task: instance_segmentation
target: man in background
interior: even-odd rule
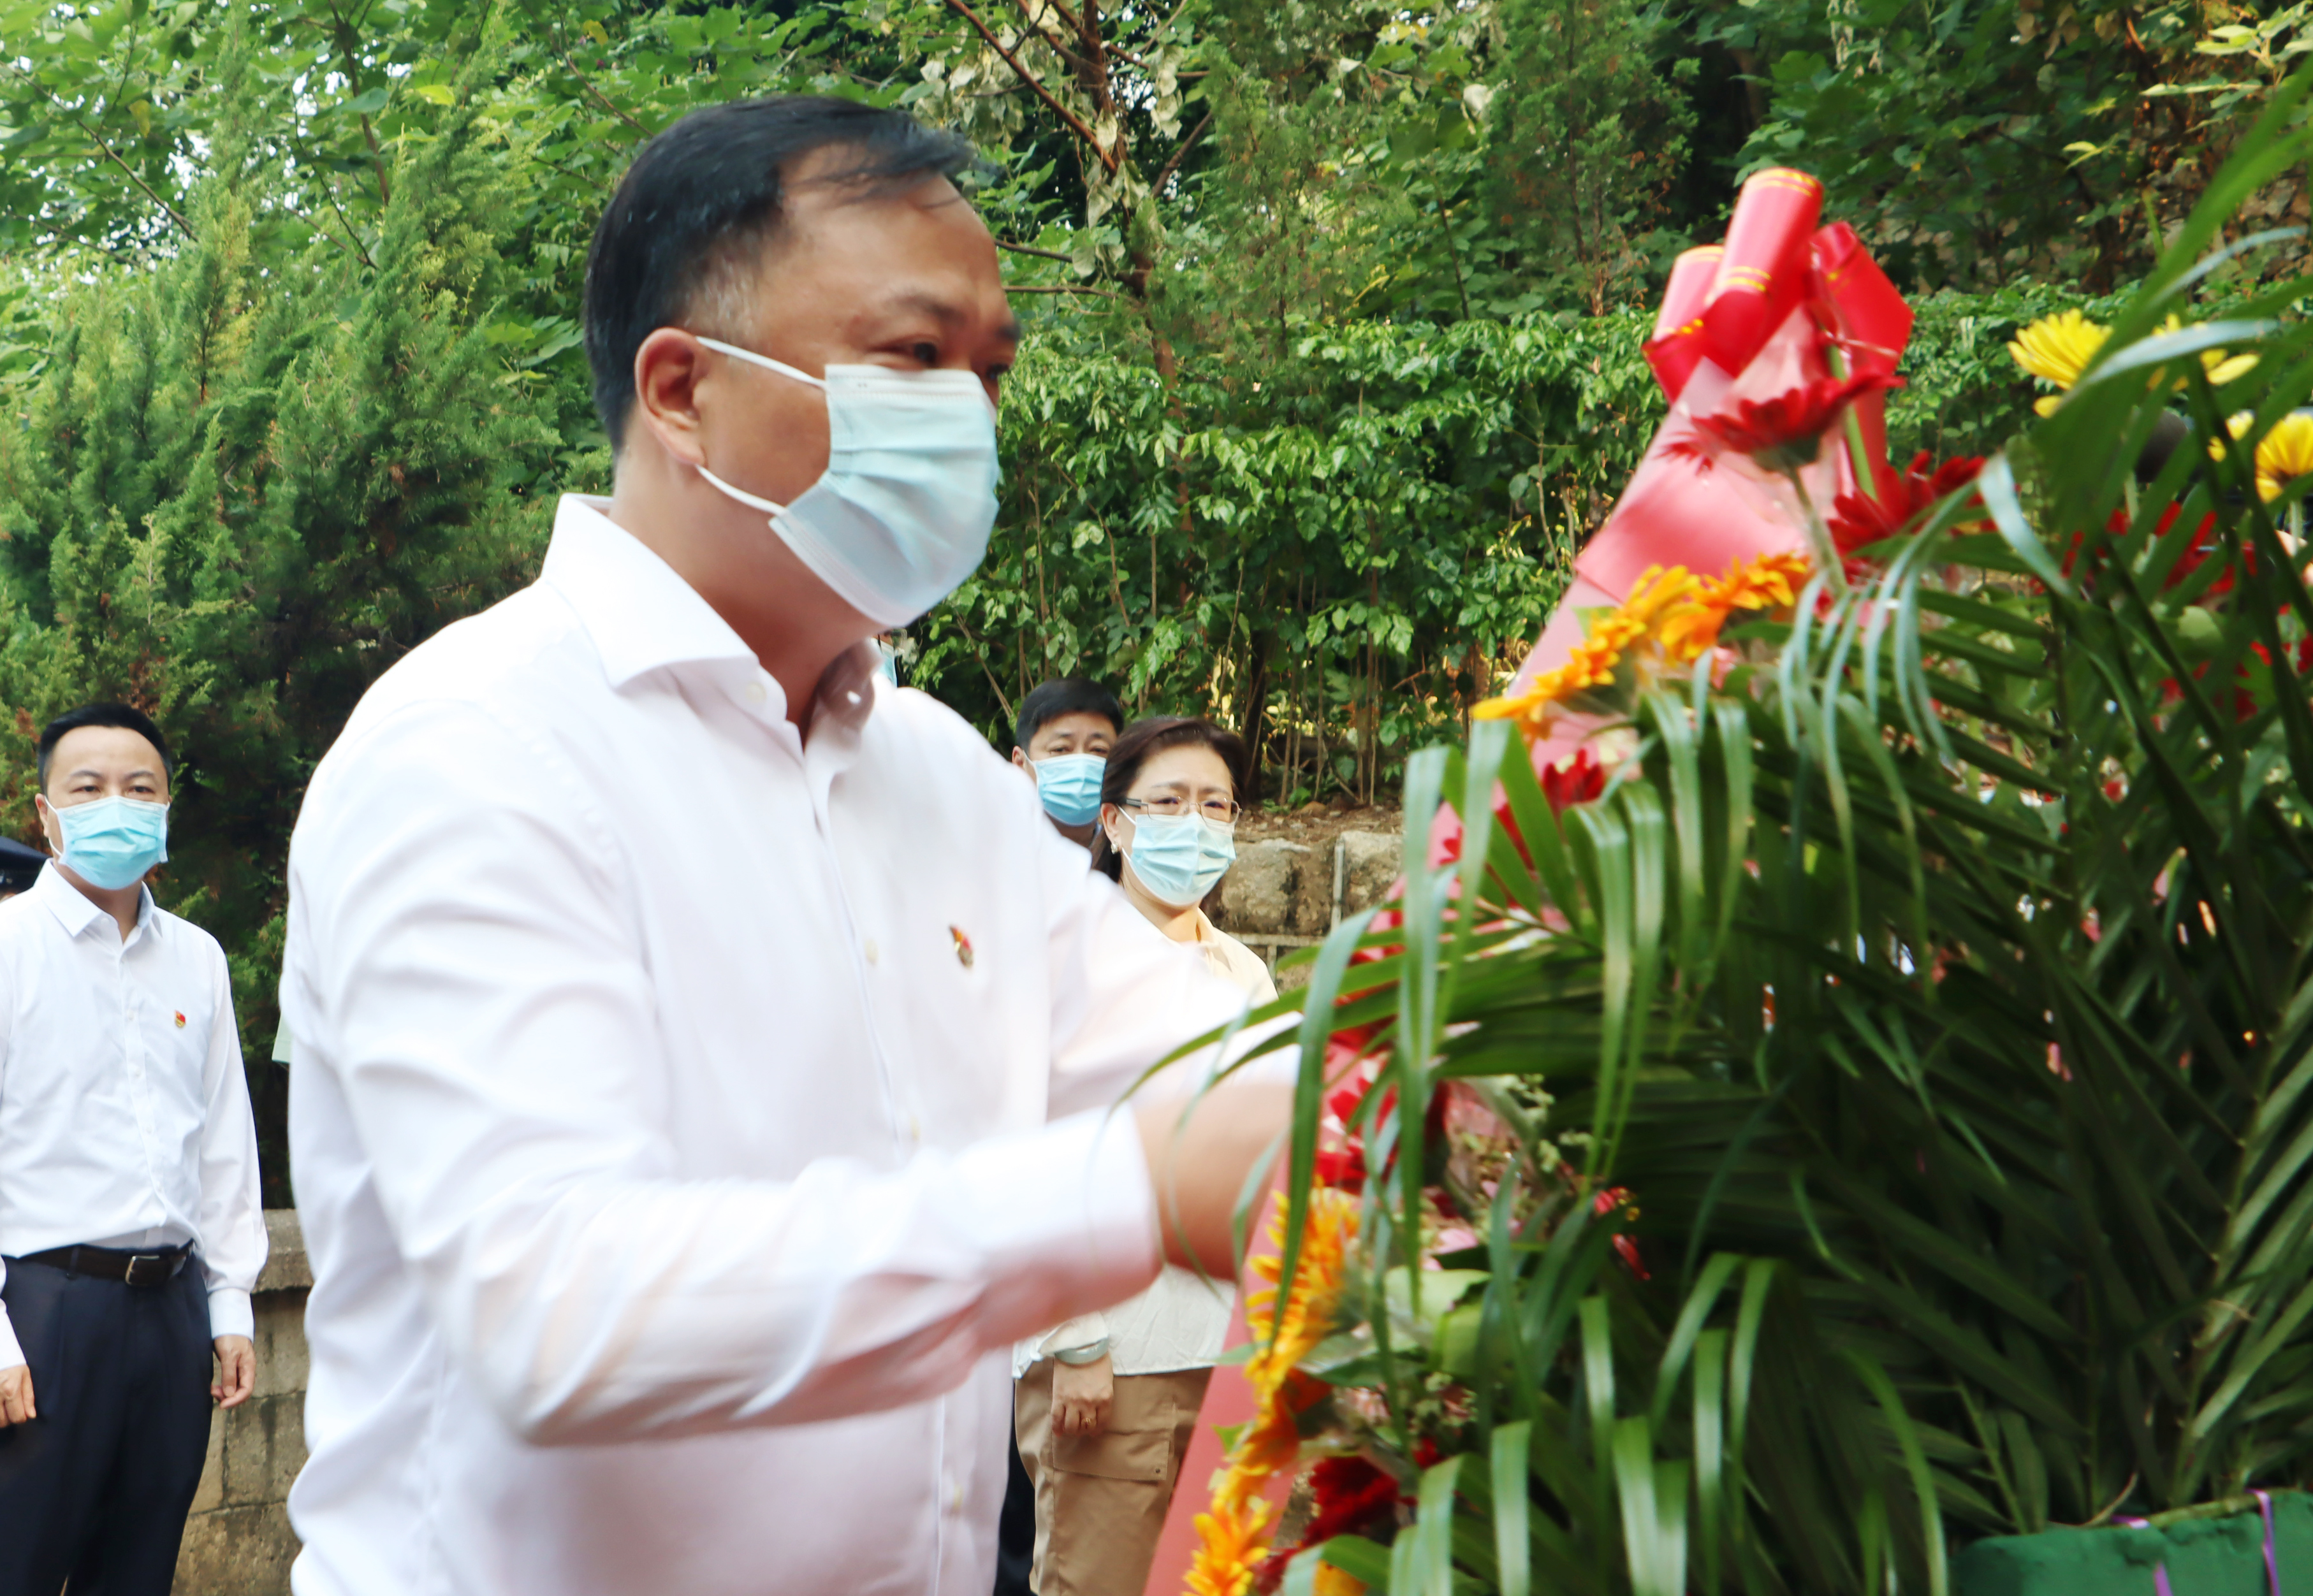
[[[1123,726],[1121,706],[1109,688],[1085,678],[1061,678],[1042,682],[1023,697],[1014,724],[1011,762],[1035,779],[1043,811],[1056,830],[1088,849],[1095,833],[1106,756]],[[1029,1577],[1034,1542],[1034,1489],[1014,1439],[1008,1450],[1007,1481],[999,1525],[996,1596],[1032,1596]]]
[[[1114,695],[1099,683],[1082,678],[1062,678],[1042,683],[1022,699],[1014,727],[1012,763],[1035,779],[1043,808],[1057,830],[1089,849],[1099,813],[1101,786],[1107,752],[1122,729],[1122,711]]]
[[[0,1596],[56,1596],[60,1588],[113,1596],[166,1596],[207,1449],[210,1401],[238,1407],[254,1389],[251,1291],[267,1256],[255,1140],[224,954],[213,936],[156,906],[144,879],[165,856],[171,760],[158,728],[132,706],[95,703],[56,718],[39,740],[39,819],[55,856],[27,891],[0,907]]]

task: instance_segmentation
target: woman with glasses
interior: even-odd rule
[[[1140,1596],[1173,1491],[1231,1314],[1230,1285],[1169,1264],[1148,1292],[1118,1308],[1074,1320],[1020,1346],[1016,1355],[1016,1426],[1021,1459],[1034,1485],[1037,1536],[1030,1584],[1038,1596]],[[1169,939],[1195,947],[1215,973],[1244,988],[1255,1005],[1275,998],[1275,987],[1260,957],[1213,925],[1200,906],[1235,860],[1233,833],[1250,767],[1246,746],[1236,734],[1200,720],[1163,716],[1135,723],[1108,750],[1092,866],[1118,881],[1129,899]]]

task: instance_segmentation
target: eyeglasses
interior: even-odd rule
[[[1121,807],[1163,817],[1174,817],[1193,812],[1218,825],[1233,826],[1243,812],[1242,807],[1235,799],[1213,796],[1196,802],[1180,795],[1163,795],[1148,799],[1127,798],[1121,801]]]

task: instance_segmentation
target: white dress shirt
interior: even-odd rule
[[[29,890],[0,904],[0,1259],[79,1244],[145,1249],[195,1242],[207,1286],[211,1336],[253,1334],[250,1293],[268,1256],[254,1131],[224,952],[210,934],[160,908],[141,890],[137,922],[124,941],[115,920],[49,865]],[[4,1309],[0,1307],[0,1369],[25,1362]]]
[[[299,1596],[640,1592],[986,1594],[1006,1475],[1008,1345],[1039,1325],[1131,1295],[1157,1270],[1153,1202],[1130,1115],[1105,1112],[1148,1064],[1242,1008],[1242,996],[1158,934],[1042,818],[1034,792],[965,723],[922,694],[879,687],[865,645],[838,661],[821,685],[807,741],[788,723],[780,686],[696,592],[588,501],[565,497],[539,583],[418,648],[374,687],[314,777],[294,840],[284,1009],[293,1042],[291,1137],[315,1284],[309,1305],[308,1463],[291,1495]]]
[[[1113,1375],[1122,1376],[1170,1372],[1212,1366],[1223,1352],[1234,1305],[1234,1285],[1227,1276],[1227,1260],[1215,1260],[1202,1272],[1167,1263],[1148,1290],[1119,1307],[1075,1317],[1047,1334],[1025,1339],[1016,1346],[1012,1366],[1016,1380],[1040,1359],[1061,1351],[1087,1349],[1105,1341]],[[1220,931],[1200,908],[1193,912],[1194,947],[1213,974],[1238,987],[1252,1005],[1266,1004],[1279,995],[1266,964],[1243,943]]]

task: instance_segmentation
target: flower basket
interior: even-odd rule
[[[2313,1589],[2313,1503],[2302,1492],[2286,1491],[2181,1510],[2138,1526],[2050,1530],[2036,1535],[1992,1538],[1969,1546],[1954,1559],[1951,1582],[1956,1596],[2292,1596]]]
[[[1802,340],[1781,394],[1686,386],[1618,548],[1648,565],[1587,570],[1595,593],[1456,748],[1409,761],[1407,852],[1399,897],[1328,937],[1305,988],[1295,1138],[1252,1333],[1227,1456],[1185,1473],[1176,1514],[1201,1515],[1183,1584],[1197,1596],[1786,1596],[2067,1591],[2181,1596],[2313,1583],[2302,1486],[2313,1483],[2313,594],[2302,522],[2313,467],[2283,426],[2313,393],[2312,278],[2213,312],[2194,300],[2225,260],[2230,209],[2313,150],[2306,75],[2277,96],[2159,267],[2111,324],[2019,341],[2019,362],[2064,391],[2031,430],[1989,460],[1891,470],[1862,410],[1894,375],[1838,302],[1764,280],[1774,338]],[[1805,215],[1781,232],[1801,271],[1860,270]],[[1681,531],[1735,483],[1745,516],[1714,522],[1715,555],[1679,554]],[[1787,482],[1791,525],[1757,536],[1768,479]],[[2259,1488],[2274,1495],[2268,1563],[2265,1511],[2202,1513]]]

